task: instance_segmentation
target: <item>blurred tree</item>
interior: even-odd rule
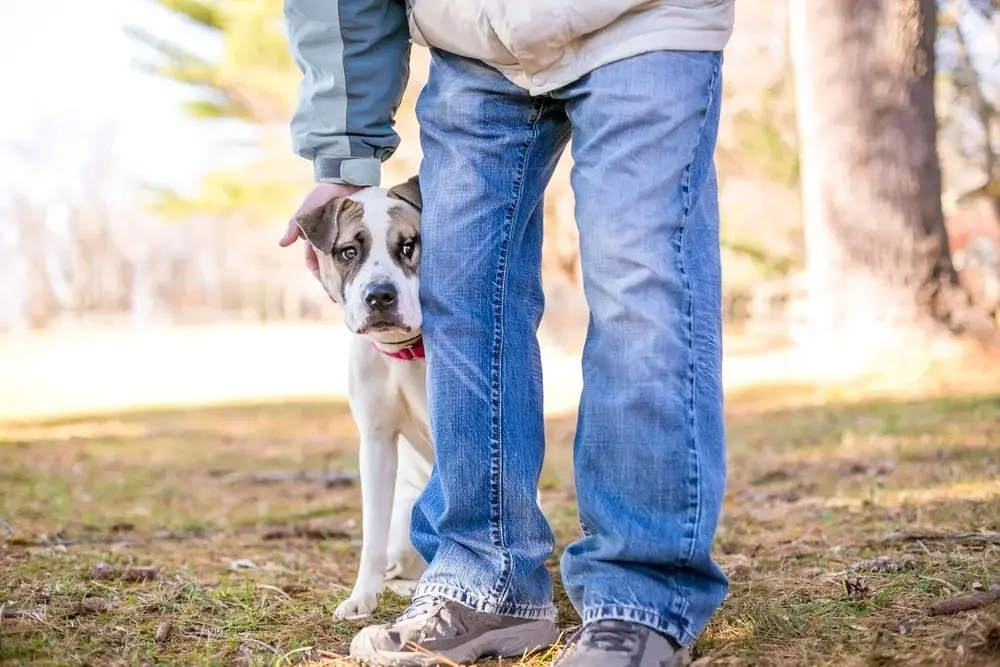
[[[287,124],[295,104],[299,74],[287,47],[282,19],[282,0],[149,0],[217,40],[222,48],[218,58],[209,58],[184,45],[168,41],[145,29],[133,26],[127,29],[133,38],[151,49],[155,58],[140,65],[152,73],[187,86],[197,97],[184,106],[193,116],[210,120],[242,122],[253,128],[260,155],[257,161],[244,166],[222,169],[207,175],[197,196],[189,197],[165,188],[153,191],[154,208],[166,217],[187,218],[194,214],[237,216],[249,222],[273,222],[287,217],[309,182],[310,170],[305,162],[290,153]]]
[[[846,349],[853,353],[896,347],[914,332],[949,330],[995,336],[994,321],[971,304],[952,263],[941,206],[942,183],[936,144],[935,72],[936,0],[830,0],[826,2],[789,1],[801,155],[804,227],[810,296],[806,314],[808,342],[828,351]]]
[[[985,197],[993,200],[1000,214],[1000,72],[1000,15],[995,0],[940,0],[940,22],[939,53],[946,66],[939,69],[940,93],[939,116],[944,142],[953,171],[960,171],[958,178],[952,178],[952,187],[957,189],[949,199],[960,202],[972,198]],[[955,168],[956,158],[960,164]]]
[[[151,48],[159,55],[158,62],[146,64],[153,73],[192,86],[203,98],[186,104],[188,111],[199,117],[239,119],[256,125],[285,124],[294,108],[298,72],[288,50],[282,22],[282,0],[148,0],[185,19],[192,24],[218,38],[223,45],[221,58],[210,60],[181,45],[167,41],[142,28],[129,27],[130,34]]]

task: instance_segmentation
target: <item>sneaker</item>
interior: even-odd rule
[[[558,637],[558,629],[553,621],[528,619],[490,614],[476,611],[447,599],[430,596],[417,599],[391,624],[366,627],[357,634],[351,643],[350,657],[359,663],[384,667],[424,667],[442,664],[469,663],[484,657],[520,657],[527,653],[550,646]]]
[[[586,624],[570,641],[553,663],[553,667],[681,667],[690,664],[689,652],[669,638],[641,624],[622,620],[604,619]]]

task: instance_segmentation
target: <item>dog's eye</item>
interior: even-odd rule
[[[356,258],[357,254],[357,249],[353,247],[347,247],[340,251],[339,255],[342,260],[347,261],[351,261]]]
[[[403,257],[407,258],[411,258],[414,252],[415,248],[415,244],[411,241],[407,241],[402,244],[400,251]]]

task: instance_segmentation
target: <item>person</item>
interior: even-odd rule
[[[416,105],[422,155],[421,298],[432,432],[437,452],[433,474],[413,513],[411,541],[428,563],[408,608],[395,622],[363,628],[352,642],[351,657],[371,665],[437,665],[428,651],[459,661],[490,655],[515,655],[557,641],[552,581],[545,565],[554,548],[554,535],[535,499],[544,453],[541,362],[536,332],[543,312],[541,273],[543,192],[569,140],[584,291],[591,314],[582,359],[583,384],[574,447],[574,471],[582,536],[561,555],[561,571],[567,593],[583,622],[557,660],[559,667],[669,666],[681,662],[727,593],[728,580],[710,554],[723,499],[726,473],[721,375],[721,282],[717,180],[713,156],[720,114],[722,54],[734,27],[734,0],[409,0],[285,0],[290,50],[303,74],[299,103],[291,123],[294,150],[313,164],[316,186],[302,202],[301,212],[380,181],[380,166],[400,143],[392,123],[409,75],[410,41],[431,49],[430,71]],[[280,244],[290,246],[298,233],[291,223]],[[316,263],[307,246],[307,265],[316,273]]]

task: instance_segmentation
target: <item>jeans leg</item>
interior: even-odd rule
[[[576,483],[583,537],[567,549],[561,562],[567,591],[585,622],[603,618],[632,619],[669,635],[684,644],[694,641],[725,596],[728,580],[709,555],[723,499],[726,473],[721,375],[721,281],[717,187],[713,157],[720,109],[722,54],[703,52],[654,52],[604,66],[560,92],[573,127],[573,184],[581,243],[581,263],[591,316],[583,359],[584,382],[574,453]]]
[[[436,51],[417,109],[424,157],[420,171],[423,204],[422,229],[421,298],[427,355],[429,409],[437,457],[431,479],[414,510],[411,532],[414,545],[429,564],[414,595],[438,594],[480,611],[533,618],[554,618],[551,581],[544,565],[554,546],[553,534],[535,499],[544,453],[541,365],[536,332],[544,307],[541,287],[542,197],[557,160],[568,139],[569,127],[561,103],[531,97],[484,64]]]

